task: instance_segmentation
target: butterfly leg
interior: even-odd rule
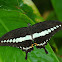
[[[26,40],[28,41],[25,41],[21,43],[20,44],[22,51],[25,51],[26,55],[25,58],[27,61],[28,55],[28,53],[32,51],[34,46],[33,42],[30,40]]]
[[[43,48],[44,49],[46,54],[48,54],[48,52],[45,47],[45,45],[41,46],[40,46],[36,43],[34,43],[36,47],[37,48],[41,48],[39,49]],[[47,44],[47,43],[46,42],[46,44]]]
[[[25,60],[26,59],[27,61],[27,56],[28,52],[26,52]]]
[[[43,47],[44,49],[46,54],[48,54],[48,52],[45,47],[44,45]]]
[[[30,53],[33,49],[33,47],[31,47],[31,48],[26,51],[25,50],[26,54],[25,58],[27,61],[27,55],[29,51]]]
[[[27,58],[28,50],[24,52],[27,53],[26,54],[25,58],[27,61]],[[22,50],[24,51],[23,48],[22,46]]]

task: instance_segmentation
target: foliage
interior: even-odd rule
[[[41,0],[41,1],[38,2],[38,0],[34,0],[34,4],[31,0],[9,0],[11,1],[7,0],[0,0],[0,37],[6,33],[14,29],[23,27],[27,27],[27,23],[31,23],[32,25],[38,22],[40,22],[46,20],[58,20],[62,21],[62,14],[61,16],[62,12],[62,9],[61,4],[62,6],[61,2],[62,2],[61,0],[50,0],[52,1],[46,0],[51,4],[49,7],[49,4],[44,6],[41,6],[40,4],[41,8],[40,9],[40,14],[39,12],[35,5],[36,4],[40,5],[38,4],[39,3],[43,2],[45,3],[47,2]],[[52,49],[49,44],[45,46],[47,47],[46,48],[48,52],[48,54],[45,53],[44,49],[37,49],[34,45],[34,50],[32,52],[28,53],[28,58],[29,59],[25,60],[25,52],[17,48],[13,47],[4,46],[0,46],[0,62],[59,62],[60,59],[61,62],[61,58],[59,56],[61,55],[61,51],[62,47],[61,46],[59,50],[58,44],[60,44],[61,39],[62,41],[62,37],[61,33],[62,33],[61,31],[57,33],[50,41],[51,46],[52,46],[56,49],[54,49],[56,52],[54,53]],[[47,8],[47,7],[51,9],[46,10],[46,9],[44,10],[43,8]],[[43,13],[42,8],[44,11]],[[58,55],[56,56],[55,53]],[[44,15],[48,14],[47,15],[47,16]],[[58,56],[58,58],[56,57]],[[57,59],[59,58],[59,60]]]

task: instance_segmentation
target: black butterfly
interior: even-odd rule
[[[62,22],[56,21],[45,21],[43,22],[42,22],[35,24],[31,26],[20,28],[13,30],[7,33],[0,38],[0,46],[10,46],[19,48],[26,52],[26,56],[25,59],[27,59],[27,53],[32,51],[34,46],[34,45],[38,48],[44,48],[44,49],[47,55],[47,53],[48,53],[46,49],[45,50],[45,45],[47,45],[47,43],[52,36],[58,31],[62,29]],[[33,41],[34,41],[34,42],[33,43]]]

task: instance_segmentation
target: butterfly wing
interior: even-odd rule
[[[19,28],[11,31],[7,33],[0,38],[0,46],[10,46],[19,48],[26,52],[26,60],[27,58],[27,53],[31,51],[32,49],[33,51],[33,44],[31,36],[29,30],[30,32],[29,28],[25,27],[21,28]]]
[[[0,38],[0,46],[10,46],[17,47],[21,49],[26,52],[26,56],[25,59],[27,59],[27,53],[31,51],[32,49],[33,51],[33,44],[32,40],[34,40],[34,44],[35,44],[37,48],[44,48],[46,53],[48,53],[46,49],[45,50],[45,45],[50,38],[58,31],[61,29],[62,29],[62,25],[61,27],[62,23],[58,21],[43,21],[45,22],[41,22],[36,24],[31,27],[32,26],[26,27],[25,27],[13,30],[7,33],[3,36]]]
[[[47,40],[48,42],[49,40],[55,33],[61,29],[62,29],[62,25],[61,27],[62,23],[58,21],[43,21],[45,22],[41,22],[36,24],[32,26],[33,32],[32,31],[34,41],[34,45],[35,44],[37,48],[45,48],[43,47],[47,44]]]

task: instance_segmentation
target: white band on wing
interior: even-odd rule
[[[38,38],[36,37],[44,36],[50,33],[56,29],[62,26],[60,25],[56,25],[55,27],[45,30],[39,33],[37,33],[31,34],[33,35],[33,39]],[[28,40],[32,40],[32,39],[31,35],[26,35],[25,37],[15,38],[17,39],[10,39],[9,41],[9,38],[6,42],[6,40],[0,42],[2,43],[5,42],[3,43],[8,42],[6,43],[10,42],[11,44],[11,42],[15,43],[16,41],[16,43],[21,42]]]

